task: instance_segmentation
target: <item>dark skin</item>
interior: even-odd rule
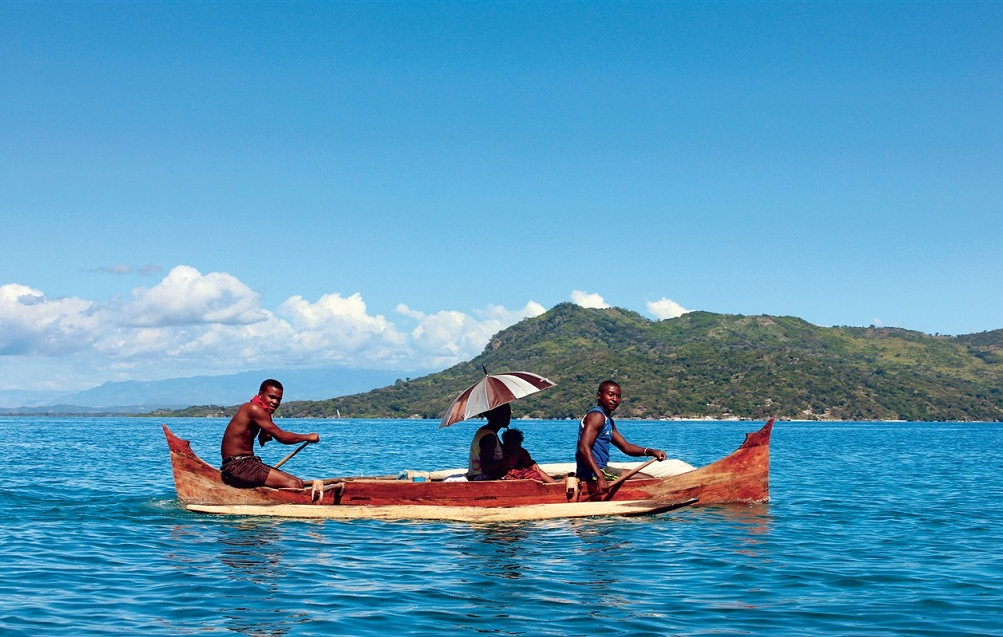
[[[502,461],[506,469],[516,468],[522,462],[526,462],[528,467],[536,471],[541,481],[545,483],[555,483],[558,481],[541,469],[539,465],[533,460],[528,452],[523,448],[520,440],[510,443],[506,440],[503,444],[503,448],[504,456]]]
[[[583,432],[579,442],[577,452],[597,477],[596,487],[601,494],[609,491],[609,484],[603,473],[596,463],[591,450],[605,422],[604,416],[597,412],[590,412],[585,419]],[[619,432],[614,421],[612,428],[611,443],[626,455],[637,457],[642,457],[648,455],[655,457],[660,461],[665,460],[666,456],[665,452],[659,449],[641,447],[626,440]],[[597,396],[597,403],[602,409],[606,416],[610,417],[620,404],[622,396],[621,389],[618,384],[605,382],[600,386]]]
[[[495,461],[494,454],[495,446],[501,443],[497,435],[501,429],[509,426],[511,415],[511,409],[509,405],[505,404],[486,413],[487,422],[481,429],[490,429],[495,436],[486,436],[479,441],[481,467],[484,473],[493,478],[501,477],[508,470],[503,459]]]
[[[266,385],[258,395],[265,402],[269,410],[251,402],[243,404],[230,421],[224,433],[221,445],[222,458],[237,456],[254,455],[254,441],[257,436],[263,443],[273,439],[283,444],[294,444],[302,442],[318,443],[320,439],[318,433],[300,434],[285,431],[277,426],[272,419],[272,414],[280,405],[283,393],[282,389]],[[264,486],[276,488],[303,488],[304,484],[302,480],[281,470],[271,468]]]

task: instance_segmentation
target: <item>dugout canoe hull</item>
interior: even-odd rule
[[[635,517],[658,514],[695,504],[697,499],[683,499],[666,502],[644,501],[621,501],[573,502],[491,507],[424,505],[354,505],[322,506],[299,504],[248,505],[188,505],[188,510],[200,513],[223,515],[320,519],[436,520],[486,523],[605,516]]]
[[[547,517],[579,517],[569,504],[603,504],[600,497],[584,486],[576,491],[569,490],[564,482],[548,484],[533,480],[508,480],[469,482],[399,480],[396,476],[333,478],[307,485],[306,489],[234,488],[223,483],[218,469],[199,458],[188,443],[163,426],[169,449],[178,500],[184,508],[195,511],[246,515],[280,515],[278,506],[302,505],[317,509],[315,516],[297,506],[285,509],[289,517],[368,518],[462,519],[463,509],[470,509],[470,518],[491,519],[491,515],[472,515],[478,509],[498,509],[522,507],[522,515],[511,519],[543,519]],[[595,507],[595,513],[584,513],[584,506],[579,515],[640,515],[691,505],[701,506],[741,502],[763,502],[769,500],[769,444],[773,423],[771,419],[757,432],[747,434],[744,443],[732,453],[710,464],[667,478],[634,477],[622,483],[609,500],[609,504],[619,503],[626,506]],[[539,517],[537,511],[556,504],[565,505]],[[333,507],[341,507],[339,512],[326,511]],[[396,507],[377,510],[370,507]]]

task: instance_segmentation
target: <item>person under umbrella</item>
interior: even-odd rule
[[[485,377],[459,394],[443,415],[439,427],[443,428],[473,417],[485,417],[489,421],[477,430],[470,445],[467,475],[468,480],[500,479],[508,469],[504,464],[502,445],[498,433],[503,428],[508,428],[511,418],[511,408],[509,403],[555,385],[552,381],[537,374],[521,371],[512,371],[499,374],[489,374],[483,366]]]
[[[501,478],[507,471],[504,461],[503,449],[498,433],[500,429],[508,427],[511,419],[511,406],[506,403],[481,414],[487,418],[487,423],[478,429],[475,433],[470,446],[469,461],[467,475],[467,480],[491,480]]]
[[[443,428],[464,420],[475,417],[485,417],[488,412],[504,404],[530,395],[547,388],[555,386],[553,382],[546,378],[530,372],[512,371],[499,374],[487,374],[485,368],[485,377],[459,394],[443,415],[439,427]]]

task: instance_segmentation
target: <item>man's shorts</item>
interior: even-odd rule
[[[609,467],[605,467],[600,470],[608,482],[614,481],[618,479],[620,475],[610,472]],[[586,481],[594,482],[597,481],[597,477],[594,475]]]
[[[221,468],[222,480],[225,484],[240,488],[250,488],[264,485],[271,469],[268,465],[263,464],[258,456],[238,456],[225,459]]]

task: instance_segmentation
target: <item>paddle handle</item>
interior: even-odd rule
[[[302,443],[299,447],[290,453],[272,467],[277,469],[289,460],[305,447],[312,443],[309,441],[305,441],[307,442]]]
[[[617,489],[627,480],[657,460],[657,459],[653,457],[647,461],[623,474],[610,485],[604,498],[605,500],[609,500],[614,494]]]

